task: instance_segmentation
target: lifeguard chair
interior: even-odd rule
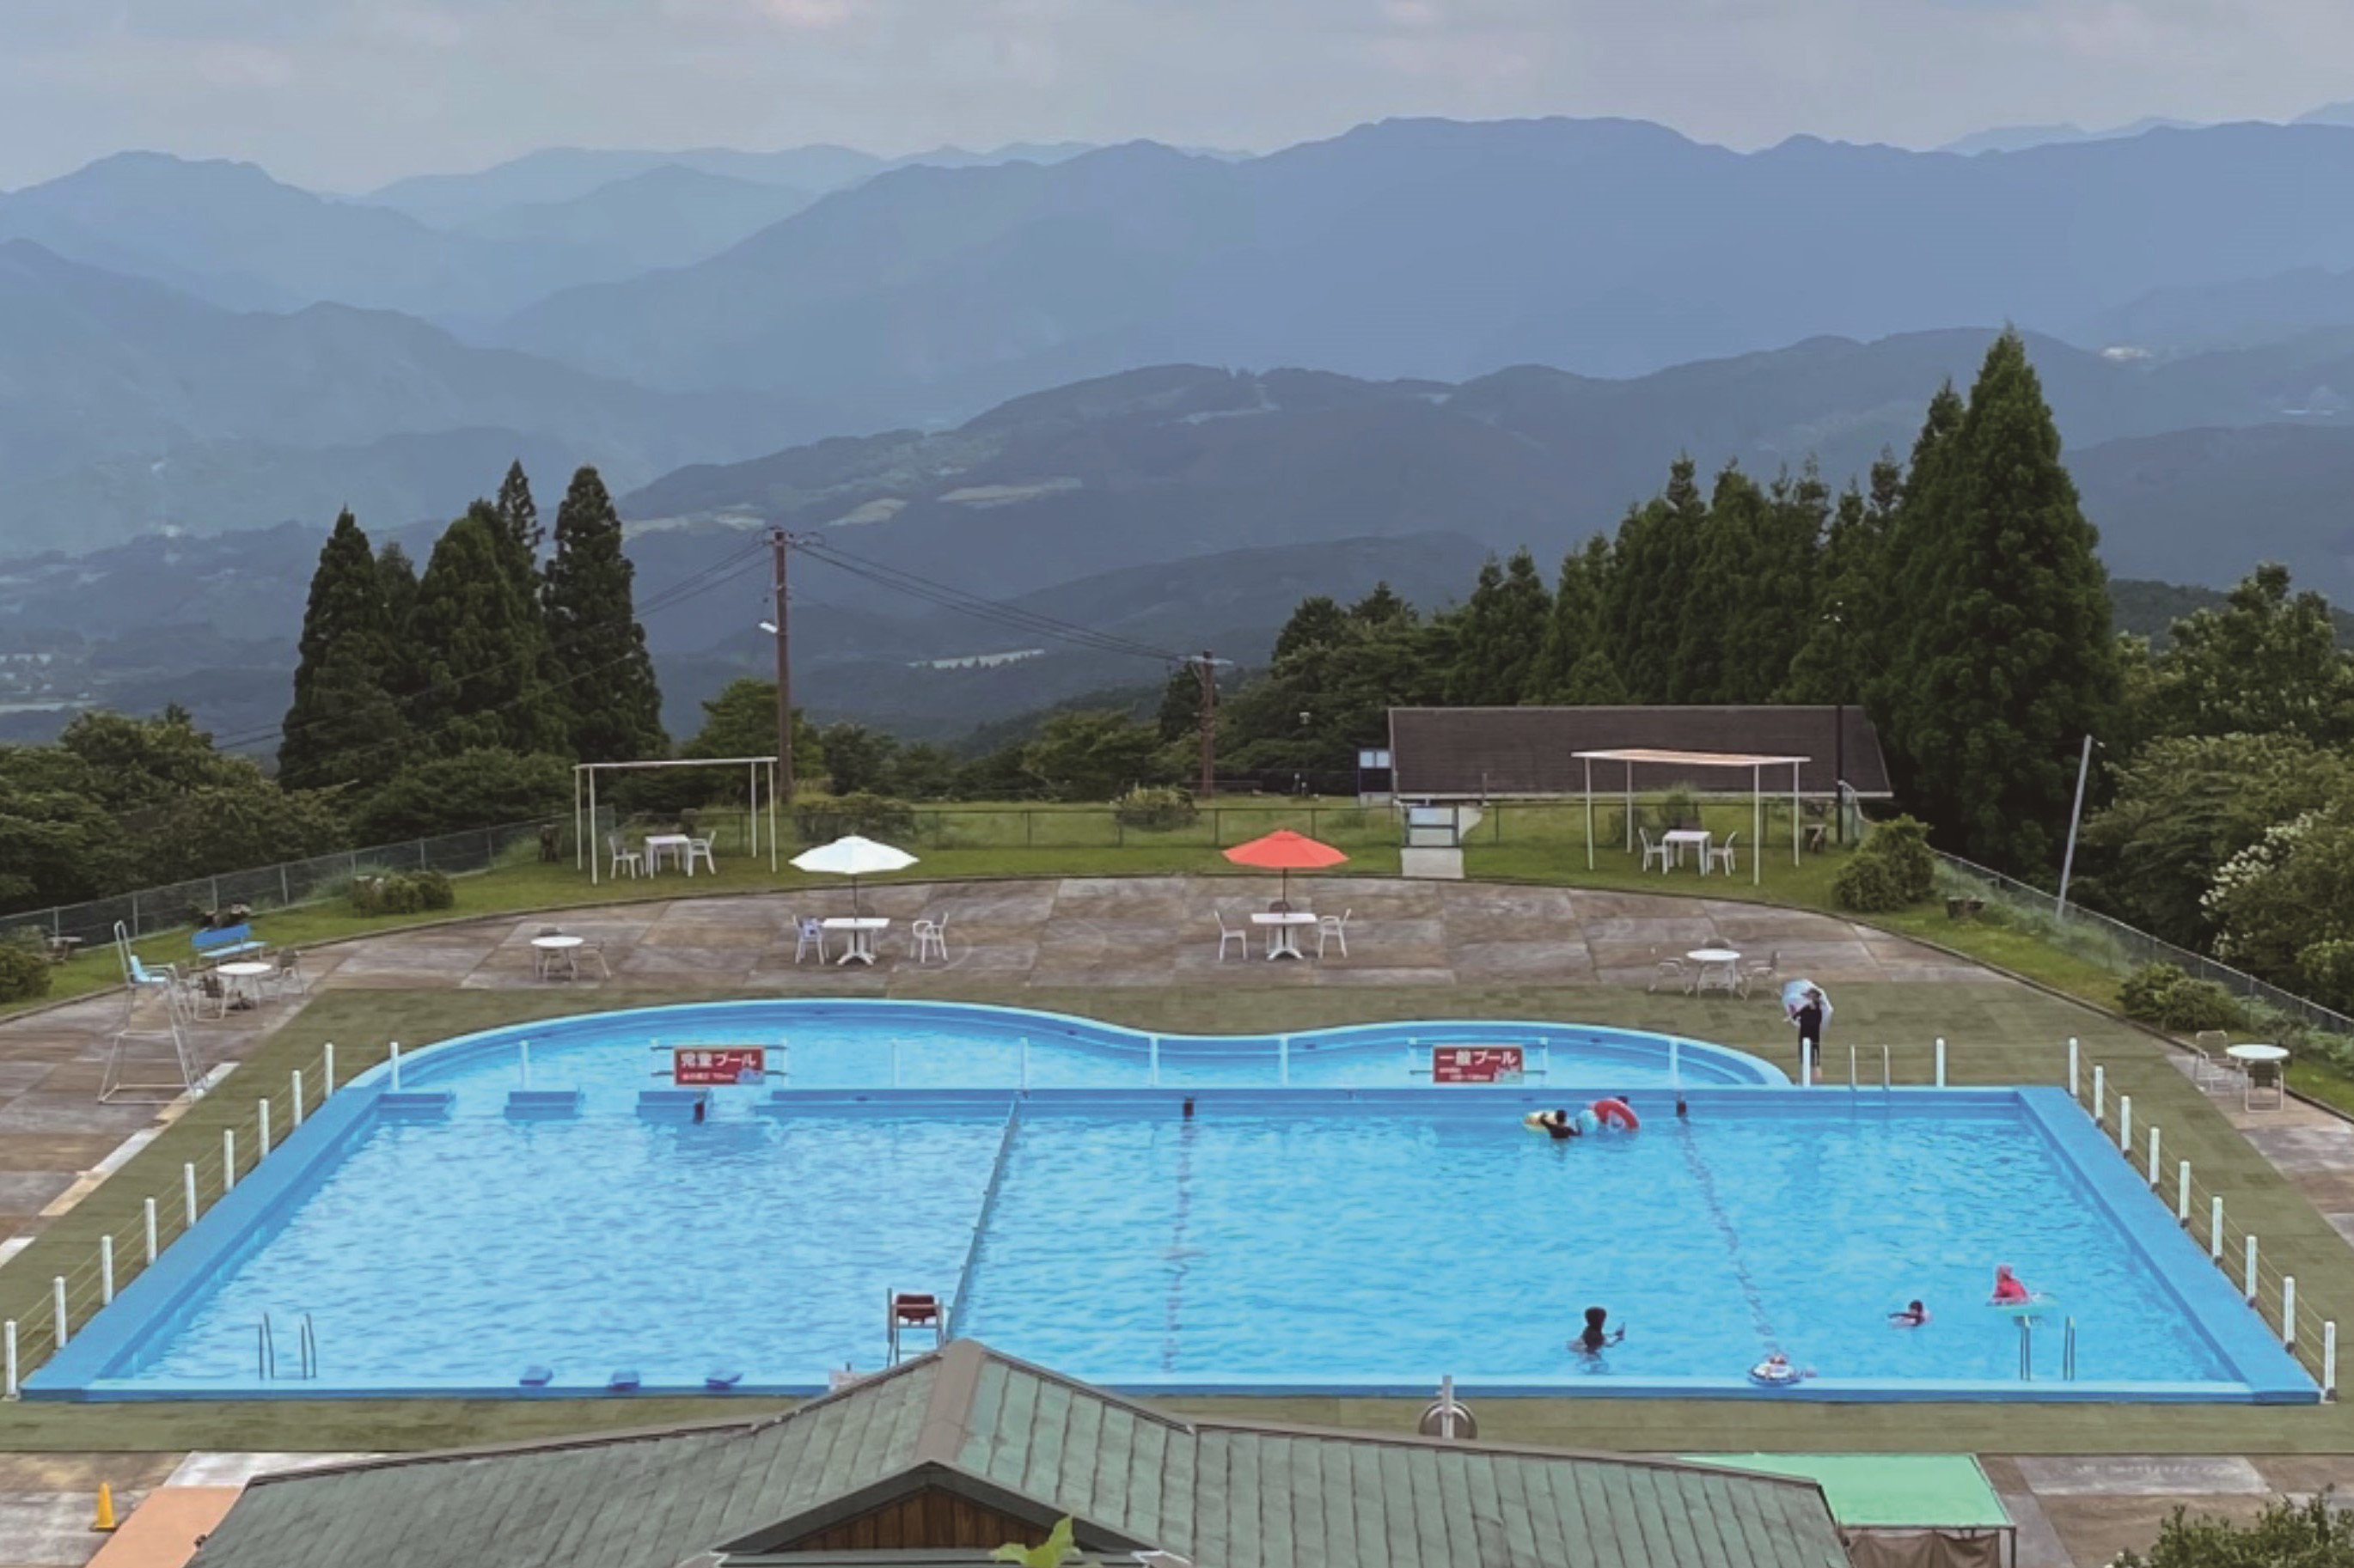
[[[946,1313],[938,1297],[927,1293],[892,1291],[887,1294],[888,1364],[898,1365],[910,1338],[918,1339],[928,1330],[932,1338],[931,1349],[937,1350],[945,1344]]]

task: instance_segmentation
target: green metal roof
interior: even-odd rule
[[[322,1562],[367,1562],[375,1568],[667,1568],[700,1555],[758,1557],[919,1487],[963,1490],[1042,1523],[1068,1513],[1078,1522],[1080,1545],[1098,1554],[1150,1546],[1184,1555],[1204,1568],[1844,1568],[1847,1560],[1822,1491],[1814,1482],[1693,1465],[1357,1433],[1182,1422],[966,1341],[773,1418],[370,1462],[257,1480],[205,1545],[200,1568],[313,1568]]]

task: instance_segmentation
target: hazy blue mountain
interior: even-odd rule
[[[431,314],[482,314],[515,307],[568,275],[557,255],[430,229],[403,214],[334,202],[280,183],[251,164],[134,153],[107,158],[61,178],[0,196],[0,239],[28,238],[71,260],[170,283],[210,302],[234,309],[290,309],[321,301]]]
[[[2354,126],[2354,100],[2322,106],[2299,116],[2295,123],[2338,126]]]
[[[510,458],[523,454],[550,471],[595,461],[626,484],[697,459],[739,455],[822,432],[835,414],[774,398],[653,394],[512,351],[472,347],[419,321],[393,313],[318,304],[290,314],[227,312],[161,285],[80,266],[21,239],[0,249],[0,550],[100,546],[164,524],[200,533],[331,516],[342,503],[400,521],[444,511],[492,485]]]
[[[808,206],[813,197],[799,188],[713,174],[679,164],[664,164],[601,186],[568,200],[517,204],[476,216],[459,226],[462,232],[493,241],[579,252],[570,274],[580,281],[619,280],[648,270],[681,266],[709,258]]]
[[[2162,288],[2343,263],[2354,251],[2354,206],[2312,200],[2314,190],[2354,187],[2354,130],[2239,124],[1968,157],[1797,139],[1757,154],[1734,154],[1640,122],[1396,122],[1239,164],[1192,157],[1147,144],[1101,150],[1053,166],[899,170],[832,195],[723,255],[681,270],[568,292],[517,313],[501,340],[629,378],[681,387],[822,385],[881,397],[917,420],[953,419],[1026,391],[1167,359],[1232,365],[1311,364],[1365,376],[1460,379],[1527,360],[1619,376],[1831,334],[1865,338],[1974,320],[2071,324]]]
[[[2070,334],[2078,341],[2103,345],[2128,345],[2158,354],[2216,347],[2268,344],[2315,331],[2354,324],[2354,271],[2314,267],[2262,277],[2160,289],[2094,317]]]
[[[820,193],[846,187],[891,168],[919,164],[966,168],[1018,160],[1040,163],[1058,162],[1087,150],[1086,143],[1013,144],[982,154],[948,146],[897,160],[824,143],[765,153],[715,147],[673,151],[560,148],[537,151],[475,173],[420,175],[397,181],[357,200],[401,211],[429,224],[461,228],[508,207],[570,202],[607,185],[673,165],[723,178]]]
[[[1988,152],[2016,152],[2040,146],[2137,136],[2155,129],[2195,129],[2198,122],[2179,119],[2152,116],[2108,129],[2094,131],[2068,122],[1997,127],[1971,133],[1944,144],[1938,151],[1972,156]]]

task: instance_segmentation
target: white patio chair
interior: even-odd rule
[[[713,838],[707,836],[689,839],[685,850],[685,866],[690,875],[698,858],[705,868],[716,875],[716,868],[713,853]]]
[[[1654,966],[1654,976],[1646,991],[1656,993],[1665,983],[1673,983],[1676,988],[1689,994],[1693,987],[1694,976],[1683,959],[1675,956],[1662,957],[1655,946],[1651,950]]]
[[[1745,999],[1753,985],[1763,982],[1771,986],[1778,978],[1778,949],[1773,949],[1765,960],[1748,959],[1742,964],[1739,977],[1742,993]]]
[[[912,931],[915,942],[915,957],[919,965],[934,955],[944,963],[949,959],[944,934],[948,917],[944,916],[938,919],[923,918],[914,922]]]
[[[276,996],[282,998],[290,991],[298,996],[307,995],[307,979],[301,969],[301,956],[298,949],[285,948],[276,954],[276,969],[261,982]]]
[[[2204,1089],[2220,1085],[2227,1088],[2239,1082],[2243,1075],[2241,1065],[2227,1054],[2231,1042],[2228,1032],[2221,1030],[2203,1030],[2198,1032],[2190,1047],[2194,1057],[2192,1076],[2195,1086]]]
[[[1346,937],[1347,925],[1353,913],[1352,909],[1345,909],[1341,916],[1322,916],[1318,920],[1318,956],[1320,959],[1324,957],[1328,940],[1337,942],[1343,959],[1349,956]]]
[[[1223,962],[1229,944],[1239,945],[1245,959],[1249,957],[1249,931],[1247,927],[1240,929],[1229,927],[1225,920],[1223,911],[1213,909],[1219,931],[1218,961]]]
[[[1706,853],[1712,863],[1727,875],[1737,870],[1735,857],[1735,842],[1738,832],[1728,832],[1722,845],[1707,846]]]
[[[620,833],[609,833],[607,837],[610,862],[608,876],[618,876],[625,874],[635,879],[644,874],[644,857],[642,853],[630,849]]]
[[[1671,846],[1665,842],[1654,843],[1647,829],[1638,829],[1643,851],[1642,869],[1648,870],[1655,860],[1663,874],[1670,870]]]
[[[825,930],[821,920],[816,917],[803,917],[798,922],[797,932],[798,938],[795,960],[798,965],[813,950],[822,963],[829,961]]]

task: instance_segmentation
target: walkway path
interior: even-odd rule
[[[1656,958],[1711,945],[1779,956],[1783,975],[1805,974],[1858,1000],[1841,1018],[1891,1017],[1900,998],[1909,1019],[1945,1018],[1989,1034],[2032,992],[1961,959],[1829,916],[1730,902],[1639,894],[1352,878],[1297,885],[1294,903],[1352,912],[1349,958],[1292,965],[1218,957],[1214,910],[1236,925],[1272,891],[1226,880],[1121,878],[876,887],[864,895],[867,908],[895,920],[875,970],[794,963],[796,916],[847,913],[849,894],[682,898],[403,931],[305,953],[313,994],[571,991],[535,977],[530,938],[551,925],[600,943],[610,980],[590,959],[577,990],[658,1001],[662,994],[923,994],[950,991],[1103,991],[1107,1013],[1150,1004],[1182,1018],[1189,998],[1277,993],[1350,991],[1426,1008],[1452,990],[1485,1010],[1558,987],[1596,987],[1596,1016],[1633,1014],[1789,1057],[1773,1003],[1641,996]],[[173,1113],[168,1107],[96,1102],[107,1042],[125,1005],[119,992],[0,1023],[0,1259],[71,1204]],[[2120,1546],[2142,1543],[2175,1502],[2213,1511],[2249,1512],[2271,1496],[2354,1486],[2354,1457],[2268,1457],[2250,1458],[1995,1458],[1988,1468],[2023,1526],[2021,1568],[2105,1563]],[[85,1563],[102,1539],[85,1530],[97,1481],[111,1479],[127,1502],[169,1478],[184,1456],[0,1455],[0,1568]],[[2354,1240],[2354,1127],[2308,1107],[2247,1118],[2232,1107],[2232,1119],[2344,1234]],[[211,1059],[239,1061],[300,1012],[294,1005],[200,1026]],[[917,968],[907,957],[907,927],[918,915],[948,920],[950,962]]]

